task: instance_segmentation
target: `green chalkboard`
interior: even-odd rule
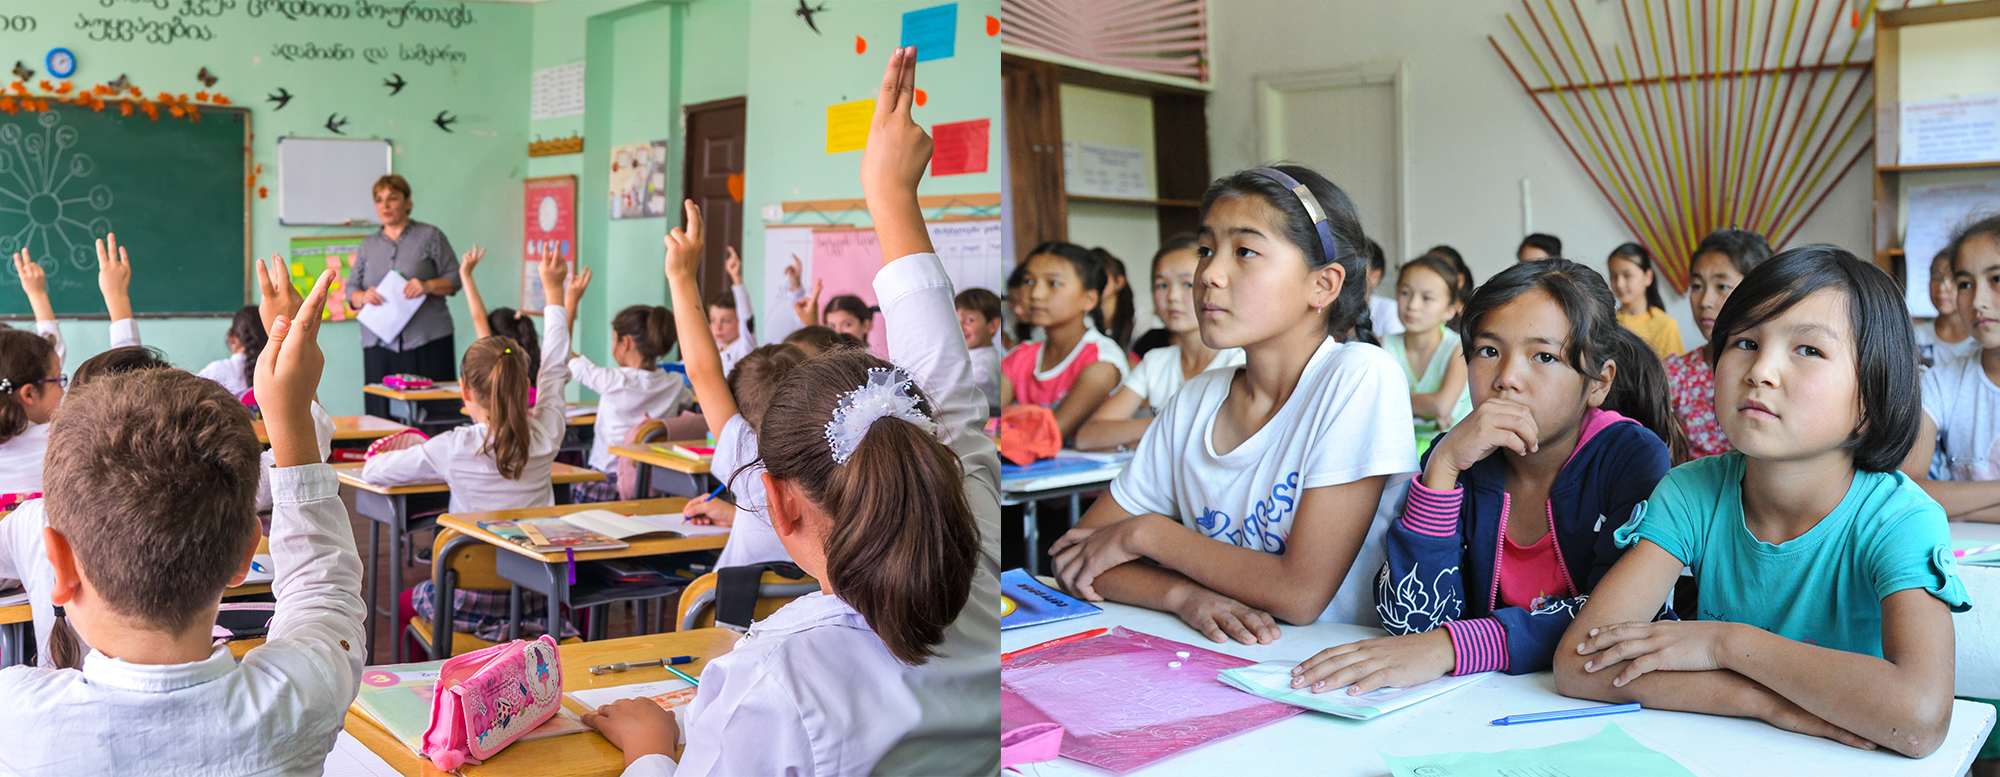
[[[201,107],[199,121],[172,117],[163,109],[156,121],[140,111],[125,117],[114,102],[97,112],[85,106],[51,103],[48,111],[0,114],[0,255],[26,248],[47,274],[51,298],[59,317],[102,315],[106,312],[97,285],[94,239],[113,232],[132,258],[134,312],[142,316],[226,314],[246,305],[249,111],[239,108]],[[0,317],[26,318],[31,312],[10,261],[0,277]]]

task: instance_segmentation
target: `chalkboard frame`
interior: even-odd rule
[[[243,199],[242,280],[243,297],[241,305],[255,302],[253,268],[251,179],[254,163],[252,148],[254,115],[249,107],[203,105],[198,107],[203,116],[220,115],[240,115],[243,129],[242,148],[243,165],[239,179],[244,183],[240,190]],[[158,312],[134,311],[134,319],[225,319],[234,315],[240,305],[225,311],[194,311]],[[56,316],[60,320],[103,321],[110,319],[108,313],[60,313]],[[0,313],[0,321],[33,321],[33,313],[10,314]],[[114,105],[123,101],[106,100],[106,105]]]

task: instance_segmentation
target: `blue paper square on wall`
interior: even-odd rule
[[[903,15],[900,46],[917,48],[917,62],[953,57],[955,51],[955,30],[958,6],[954,3],[908,12]]]

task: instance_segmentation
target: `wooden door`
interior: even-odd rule
[[[686,142],[683,189],[685,198],[692,199],[703,211],[706,231],[706,246],[699,287],[704,299],[730,287],[725,267],[727,246],[742,251],[743,211],[742,199],[745,155],[746,100],[742,96],[685,106]],[[677,212],[669,212],[670,223],[679,223],[683,216]]]

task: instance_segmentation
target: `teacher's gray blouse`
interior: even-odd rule
[[[431,225],[411,220],[397,240],[391,240],[381,230],[363,239],[358,259],[347,283],[350,302],[354,294],[376,287],[392,269],[405,277],[425,281],[441,277],[451,278],[454,292],[459,288],[459,260],[442,231]],[[363,347],[381,346],[397,352],[407,351],[453,334],[454,328],[452,317],[444,298],[432,295],[426,298],[399,336],[391,340],[383,340],[365,326],[360,327]],[[385,296],[403,293],[401,288],[378,290]]]

